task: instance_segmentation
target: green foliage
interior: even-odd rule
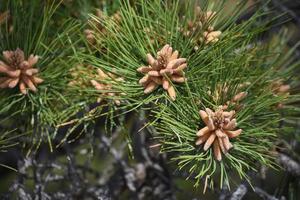
[[[70,47],[76,45],[75,33],[80,29],[80,25],[76,22],[69,20],[65,20],[61,30],[54,30],[51,22],[51,18],[59,4],[54,2],[40,1],[37,0],[33,1],[9,1],[5,10],[9,10],[10,14],[10,18],[1,28],[1,34],[0,51],[11,50],[18,48],[23,50],[27,59],[30,54],[39,55],[39,61],[37,65],[39,71],[39,75],[45,80],[42,84],[38,86],[38,91],[35,93],[31,92],[27,95],[20,94],[18,88],[12,89],[1,89],[0,93],[1,97],[0,102],[0,115],[9,116],[8,120],[14,119],[13,127],[20,127],[25,124],[25,131],[32,131],[33,140],[31,145],[36,146],[45,136],[50,143],[50,138],[49,127],[58,124],[60,119],[66,117],[68,118],[70,113],[74,113],[73,109],[64,109],[69,106],[70,102],[67,98],[70,92],[67,92],[69,79],[69,71],[73,66],[74,60],[71,56],[73,52]],[[39,16],[42,10],[43,15]]]
[[[91,65],[124,78],[125,82],[120,84],[113,84],[113,92],[126,94],[120,97],[126,102],[120,108],[133,109],[139,108],[147,109],[151,108],[148,126],[155,126],[154,133],[162,147],[162,152],[170,152],[179,169],[188,171],[195,180],[197,186],[204,177],[206,186],[214,187],[214,181],[218,180],[220,187],[225,184],[229,186],[231,173],[236,174],[242,179],[249,180],[247,174],[248,170],[256,170],[258,164],[274,167],[274,159],[272,153],[276,143],[276,133],[280,134],[283,129],[279,127],[279,122],[283,119],[281,114],[285,109],[276,108],[278,104],[288,100],[286,96],[276,95],[273,90],[272,85],[276,80],[288,80],[293,73],[292,68],[298,67],[298,62],[292,66],[283,66],[283,57],[290,59],[290,53],[286,56],[282,54],[285,46],[279,45],[273,49],[271,40],[266,46],[258,40],[261,34],[270,27],[271,22],[258,22],[268,14],[260,10],[249,20],[238,24],[235,22],[246,7],[240,2],[229,11],[224,8],[226,1],[221,4],[216,4],[206,1],[202,1],[201,7],[203,11],[217,11],[217,15],[208,23],[216,29],[222,31],[221,39],[214,44],[196,43],[203,34],[204,29],[199,29],[189,37],[184,36],[182,29],[188,26],[189,20],[197,18],[196,13],[190,12],[194,6],[177,1],[141,1],[131,6],[126,0],[120,6],[121,19],[118,23],[108,18],[100,19],[93,15],[95,35],[99,43],[93,47],[98,52],[94,55],[81,54],[82,59]],[[212,150],[204,152],[201,147],[195,146],[196,132],[204,126],[198,113],[200,109],[208,108],[215,109],[229,101],[237,94],[242,91],[240,85],[245,85],[242,90],[248,93],[236,115],[239,128],[243,129],[241,136],[232,140],[234,147],[221,162],[215,161]],[[161,49],[166,44],[170,44],[174,50],[178,50],[181,57],[187,58],[188,66],[186,71],[187,83],[180,85],[175,85],[177,96],[176,101],[172,102],[161,87],[148,95],[143,94],[143,88],[137,83],[142,76],[136,71],[139,66],[147,65],[146,54],[150,53],[155,56],[157,51]],[[288,99],[298,99],[298,96],[290,95]],[[105,32],[96,28],[100,25],[105,28]],[[194,46],[198,44],[198,50],[195,50]],[[228,110],[237,109],[231,106]],[[222,92],[225,88],[227,92]]]
[[[279,134],[287,131],[298,117],[299,109],[297,105],[299,98],[298,91],[293,90],[288,94],[277,94],[274,88],[274,83],[290,84],[293,88],[299,81],[294,75],[300,63],[291,59],[293,51],[285,52],[285,32],[272,40],[262,41],[262,34],[271,27],[272,21],[262,21],[269,14],[260,9],[248,20],[236,23],[247,8],[245,1],[237,1],[230,9],[226,6],[229,1],[174,1],[170,0],[106,1],[70,1],[56,2],[33,0],[35,1],[10,1],[0,11],[9,10],[11,17],[0,30],[0,51],[13,50],[18,47],[24,50],[26,56],[33,54],[41,56],[37,65],[40,70],[39,74],[46,81],[38,86],[38,92],[22,96],[17,89],[0,89],[0,114],[9,117],[1,122],[10,123],[12,118],[15,127],[24,127],[25,132],[30,132],[33,139],[31,146],[38,147],[43,138],[47,138],[52,150],[51,140],[57,137],[60,127],[69,128],[57,146],[67,142],[78,128],[82,127],[74,140],[90,127],[100,117],[105,117],[105,127],[108,133],[118,124],[122,125],[126,112],[139,111],[147,120],[147,127],[161,145],[161,151],[169,153],[179,170],[186,170],[199,186],[201,180],[205,180],[204,189],[208,186],[214,187],[216,183],[222,188],[225,184],[230,186],[232,176],[236,175],[250,182],[247,174],[249,170],[256,170],[259,165],[275,167],[273,154]],[[198,113],[206,108],[215,109],[228,103],[240,92],[247,92],[248,96],[237,105],[229,104],[228,110],[235,110],[238,125],[243,131],[239,137],[231,139],[234,148],[219,161],[214,160],[212,148],[205,152],[202,147],[195,145],[197,131],[205,126]],[[166,44],[170,44],[174,50],[178,50],[180,57],[187,59],[188,68],[184,70],[187,81],[182,84],[174,84],[177,97],[173,102],[162,87],[149,94],[144,94],[144,88],[138,83],[142,76],[137,70],[140,66],[148,65],[146,58],[148,53],[156,57],[158,51]],[[195,29],[191,29],[200,16],[194,9],[199,4],[204,15],[209,11],[215,11],[216,15],[208,19]],[[203,35],[211,28],[222,32],[218,41],[207,43]],[[83,31],[84,27],[90,30],[95,42],[90,42]],[[97,90],[91,83],[92,79],[106,86]],[[103,11],[103,16],[95,16],[96,7]],[[104,79],[96,73],[99,69],[108,76]],[[279,126],[284,120],[286,127]],[[44,16],[38,17],[42,9]]]

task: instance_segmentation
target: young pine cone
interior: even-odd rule
[[[0,73],[5,75],[0,77],[0,88],[15,88],[19,83],[19,88],[22,94],[27,94],[26,87],[32,91],[36,92],[37,90],[36,86],[44,81],[38,77],[37,78],[38,69],[33,67],[38,61],[38,56],[34,56],[33,54],[29,56],[28,60],[25,61],[24,52],[18,48],[17,50],[13,51],[3,51],[3,55],[5,62],[0,61]]]
[[[123,81],[123,78],[116,78],[115,75],[114,75],[110,73],[107,74],[102,71],[101,69],[97,69],[99,79],[104,81],[101,82],[99,82],[95,80],[91,80],[91,83],[97,90],[102,91],[103,95],[111,96],[114,97],[118,96],[118,94],[113,92],[110,92],[110,89],[111,91],[113,87],[112,83],[105,82],[105,80],[106,80],[110,79],[114,81],[119,82]],[[114,99],[114,102],[116,105],[120,105],[121,103],[122,102],[118,99]],[[97,101],[99,104],[102,100],[103,99],[99,97],[97,100]],[[123,93],[122,95],[124,95]]]
[[[274,81],[271,85],[271,87],[272,91],[275,96],[281,96],[287,98],[290,94],[291,86],[288,84],[284,84],[283,80],[281,79]],[[280,109],[284,107],[284,104],[282,103],[278,103],[276,107]]]
[[[234,106],[234,110],[236,111],[243,107],[243,104],[240,102],[243,100],[248,96],[248,92],[242,90],[245,90],[245,86],[246,87],[250,85],[249,81],[244,83],[238,84],[237,88],[236,89],[237,93],[230,99],[229,98],[230,91],[231,89],[227,83],[223,84],[217,84],[216,87],[213,92],[210,90],[209,89],[208,94],[212,97],[214,102],[219,102],[223,100],[223,99],[227,100],[225,104],[222,106],[223,110],[225,110],[229,108],[229,106]]]
[[[221,106],[214,112],[207,107],[205,111],[201,110],[199,113],[206,126],[198,131],[196,135],[198,138],[195,145],[199,145],[205,143],[203,148],[205,152],[213,145],[214,156],[216,160],[221,161],[222,159],[222,151],[225,155],[233,146],[228,139],[234,138],[241,134],[242,129],[234,130],[237,125],[236,119],[232,117],[234,117],[235,111],[228,112],[223,110]]]
[[[91,44],[93,45],[96,44],[96,40],[95,33],[93,30],[89,29],[85,29],[84,32],[86,38],[90,45]]]
[[[222,33],[221,31],[215,31],[213,27],[211,25],[209,28],[208,26],[207,32],[206,30],[203,34],[205,44],[214,43],[220,40],[219,39],[219,38]]]
[[[289,95],[289,92],[291,88],[290,85],[286,84],[284,84],[282,79],[280,79],[275,81],[271,84],[271,86],[272,90],[275,96],[276,95]]]
[[[244,105],[239,102],[241,101],[247,97],[248,96],[248,92],[240,92],[234,96],[231,100],[226,102],[224,106],[223,104],[223,110],[225,110],[231,105],[235,107],[234,109],[236,110],[240,110],[243,106]]]
[[[216,12],[211,11],[203,12],[199,6],[197,6],[195,10],[195,17],[197,18],[193,20],[189,20],[187,24],[188,24],[187,31],[184,31],[184,35],[186,36],[190,36],[194,34],[198,31],[204,28],[204,26],[208,24],[209,21],[213,19],[213,18],[216,14]]]
[[[144,88],[144,93],[147,94],[153,92],[160,84],[167,91],[171,99],[174,100],[176,99],[176,93],[172,82],[177,83],[182,83],[186,81],[183,70],[187,67],[186,58],[178,58],[179,54],[177,50],[173,52],[172,46],[171,48],[167,43],[157,54],[157,59],[154,59],[151,54],[147,54],[147,59],[150,66],[143,66],[137,69],[137,71],[145,75],[139,82]]]
[[[197,21],[201,22],[201,24],[207,23],[208,22],[214,18],[216,14],[216,12],[214,11],[208,11],[206,12],[202,11],[201,7],[199,6],[198,5],[195,9],[195,15],[197,19]]]

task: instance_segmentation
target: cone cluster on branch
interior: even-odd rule
[[[229,139],[234,138],[240,135],[242,131],[242,129],[235,130],[237,126],[237,121],[234,117],[236,111],[230,111],[230,112],[223,110],[223,106],[221,106],[215,111],[210,110],[212,109],[206,108],[204,112],[204,110],[200,110],[199,114],[206,126],[198,131],[196,134],[197,136],[196,145],[204,144],[203,150],[206,151],[211,147],[213,148],[214,156],[216,160],[221,161],[222,159],[222,153],[227,154],[229,150],[233,147]]]
[[[143,66],[137,69],[137,71],[144,74],[144,76],[139,82],[144,88],[144,93],[147,94],[153,92],[157,87],[161,85],[168,93],[168,94],[172,100],[176,100],[176,93],[174,87],[172,83],[182,83],[186,81],[185,75],[183,71],[187,67],[186,58],[179,58],[179,51],[173,51],[171,46],[167,44],[157,53],[157,58],[155,59],[151,54],[147,54],[147,60],[149,64],[148,66]]]
[[[223,110],[225,110],[229,108],[229,106],[233,106],[236,111],[241,109],[243,105],[242,103],[241,105],[241,101],[247,97],[248,93],[249,92],[244,91],[243,92],[244,88],[250,84],[249,82],[244,82],[246,83],[240,84],[237,87],[237,93],[229,100],[223,105]],[[229,88],[227,84],[218,84],[213,93],[210,91],[208,91],[208,94],[212,96],[212,97],[215,102],[219,102],[222,99],[230,99],[227,97],[229,93]]]
[[[197,6],[195,10],[195,19],[193,20],[189,20],[187,24],[188,24],[188,30],[184,32],[185,37],[186,36],[190,36],[194,34],[196,32],[203,29],[206,24],[216,15],[216,12],[211,11],[203,12],[199,6]]]
[[[118,97],[120,94],[113,92],[112,93],[113,86],[113,82],[115,82],[115,83],[124,81],[124,79],[120,77],[118,79],[114,74],[110,73],[106,73],[100,69],[97,69],[98,75],[97,79],[102,81],[90,80],[92,81],[90,81],[93,86],[102,93],[103,96]],[[121,102],[118,98],[114,99],[114,103],[117,105],[120,105],[121,103]],[[99,103],[103,100],[102,99],[100,96],[97,100],[98,104]],[[124,95],[123,92],[121,95]],[[108,81],[111,80],[110,82]]]
[[[213,19],[216,14],[216,12],[211,11],[203,12],[199,6],[197,6],[195,10],[195,13],[196,19],[188,21],[188,25],[187,30],[185,30],[181,29],[185,36],[189,37],[190,36],[195,35],[199,32],[203,32],[202,36],[195,42],[197,43],[206,43],[204,44],[214,43],[218,41],[222,33],[221,31],[214,30],[214,26],[209,25],[209,22]],[[196,46],[195,46],[195,50],[196,50],[200,47]]]
[[[20,92],[27,95],[27,88],[35,93],[37,90],[37,85],[43,82],[43,80],[37,76],[39,71],[36,67],[35,69],[34,66],[38,61],[39,57],[31,54],[27,60],[25,60],[24,52],[19,48],[14,51],[3,51],[3,55],[4,61],[0,61],[0,74],[3,74],[0,77],[0,88],[13,88],[19,85]]]

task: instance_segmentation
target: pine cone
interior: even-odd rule
[[[210,26],[209,28],[208,26],[207,32],[206,30],[203,34],[205,44],[214,43],[220,40],[219,39],[219,38],[222,32],[220,31],[216,31],[215,32],[214,27]]]
[[[18,48],[17,50],[13,51],[3,51],[3,55],[5,62],[0,61],[0,72],[6,76],[0,77],[0,88],[15,88],[19,83],[19,88],[22,94],[27,94],[26,87],[32,91],[36,92],[37,90],[36,86],[44,81],[38,77],[37,78],[38,69],[33,67],[38,61],[39,57],[32,54],[29,56],[28,60],[25,61],[24,52]]]
[[[118,11],[114,13],[111,17],[111,18],[114,22],[118,24],[121,23],[122,19],[122,17],[120,11]]]
[[[224,110],[228,109],[229,105],[234,106],[234,110],[236,110],[236,111],[243,107],[243,104],[241,104],[241,101],[245,99],[248,95],[248,92],[241,90],[244,90],[246,86],[248,86],[251,84],[248,82],[244,82],[246,83],[238,84],[237,88],[237,94],[233,96],[230,100],[227,100],[225,104],[222,106],[223,110]],[[208,94],[212,96],[214,102],[218,102],[224,99],[229,99],[228,95],[229,91],[229,87],[228,84],[224,83],[226,84],[217,84],[216,89],[215,87],[214,92],[208,91]]]
[[[197,6],[195,9],[195,15],[197,19],[197,21],[201,22],[202,23],[206,23],[210,20],[214,18],[213,17],[217,14],[216,13],[215,11],[211,11],[203,12],[200,6]]]
[[[106,80],[110,79],[114,81],[119,82],[123,81],[123,78],[116,78],[116,76],[114,74],[110,73],[104,73],[101,69],[97,69],[99,79],[103,81],[99,82],[95,80],[91,80],[91,84],[104,95],[110,96],[115,97],[113,96],[118,96],[118,94],[113,92],[106,92],[104,91],[108,91],[112,90],[113,86],[111,83],[106,82]],[[114,102],[116,105],[120,105],[121,103],[122,102],[118,99],[115,99]],[[102,100],[102,98],[98,98],[97,101],[99,104]],[[122,95],[124,95],[123,93]]]
[[[234,117],[235,111],[226,112],[222,108],[221,106],[214,112],[207,107],[205,111],[201,110],[199,113],[206,126],[198,131],[196,135],[199,137],[196,142],[196,145],[199,145],[205,143],[203,148],[205,152],[213,145],[214,156],[216,160],[221,161],[222,159],[222,151],[225,155],[233,146],[228,139],[230,138],[234,138],[241,134],[242,129],[234,130],[237,125],[236,119],[232,117]]]
[[[143,66],[137,69],[138,72],[145,74],[145,76],[138,82],[145,88],[143,93],[147,94],[153,92],[160,84],[167,91],[172,100],[176,100],[176,93],[172,82],[178,83],[182,83],[186,81],[183,70],[187,67],[186,58],[178,58],[179,54],[177,50],[173,52],[172,46],[171,48],[167,43],[157,54],[157,59],[154,59],[151,54],[147,54],[147,59],[150,66]]]
[[[85,29],[84,32],[86,38],[89,43],[93,45],[96,44],[96,40],[95,33],[93,30],[89,29]]]
[[[286,84],[285,85],[282,79],[280,79],[275,81],[271,84],[271,85],[273,93],[275,94],[273,95],[289,95],[290,87],[290,85]]]
[[[205,24],[207,24],[216,14],[217,13],[212,11],[202,12],[200,7],[196,7],[196,9],[195,13],[196,19],[194,20],[189,20],[188,23],[188,30],[183,32],[185,36],[190,36],[203,29]],[[184,30],[182,29],[181,29],[182,31]]]
[[[288,84],[284,84],[284,81],[281,79],[274,81],[271,85],[271,89],[275,97],[276,96],[281,96],[287,98],[290,94],[291,86]],[[281,101],[281,103],[278,103],[276,107],[280,109],[284,107],[284,105]]]
[[[204,42],[205,44],[214,43],[218,41],[220,36],[222,32],[220,31],[215,31],[213,26],[208,26],[210,21],[213,19],[216,14],[216,12],[212,11],[203,12],[199,6],[197,6],[195,10],[195,15],[196,19],[194,20],[189,20],[187,30],[182,29],[184,28],[179,29],[183,32],[183,34],[188,37],[195,35],[200,31],[204,31],[203,33],[203,37],[201,37],[194,42],[196,42],[196,46],[194,47],[195,51],[199,49],[198,44]]]

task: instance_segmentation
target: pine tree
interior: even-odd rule
[[[15,145],[21,145],[25,151],[25,156],[29,156],[34,152],[38,152],[41,145],[48,144],[50,152],[54,152],[63,145],[75,141],[94,127],[97,120],[101,120],[101,128],[109,136],[117,129],[121,129],[125,134],[128,124],[127,113],[134,113],[136,120],[146,121],[141,130],[142,134],[149,134],[154,142],[154,146],[148,148],[158,148],[162,154],[167,154],[172,166],[184,174],[186,179],[192,179],[197,191],[200,185],[204,192],[209,188],[230,188],[237,178],[252,185],[249,173],[258,171],[260,167],[278,168],[276,161],[279,143],[285,136],[292,137],[299,110],[298,105],[299,99],[297,69],[300,63],[295,61],[293,55],[294,49],[286,50],[287,34],[284,30],[274,36],[264,37],[266,33],[280,17],[270,20],[264,6],[256,11],[249,19],[243,20],[242,16],[250,8],[246,1],[234,1],[229,8],[229,1],[216,2],[212,0],[188,1],[165,0],[76,1],[43,1],[39,0],[25,1],[11,0],[0,5],[0,49],[3,55],[0,56],[0,111],[2,132],[0,136],[0,150]],[[132,134],[118,136],[127,141],[130,155]],[[10,146],[9,139],[13,140]]]

